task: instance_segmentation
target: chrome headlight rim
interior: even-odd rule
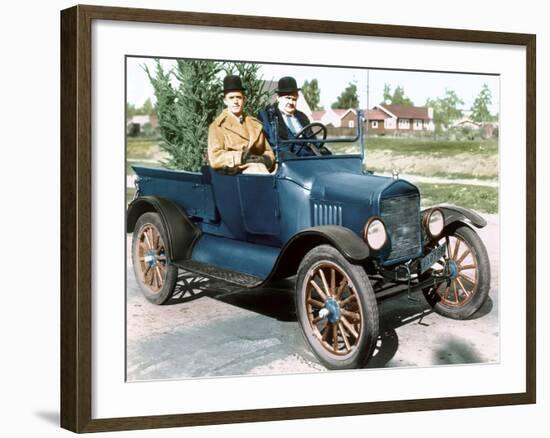
[[[432,208],[426,216],[425,223],[425,228],[429,236],[433,239],[440,237],[445,227],[445,216],[443,212],[440,208]],[[431,220],[434,214],[439,214],[441,217],[440,225],[440,229],[433,229],[432,222]]]
[[[376,251],[380,251],[386,244],[388,240],[388,235],[387,228],[384,222],[381,217],[376,216],[372,216],[367,222],[364,227],[363,232],[363,238],[371,250]],[[369,240],[368,235],[370,227],[377,221],[382,227],[384,234],[384,238],[383,242],[379,245],[375,245]]]

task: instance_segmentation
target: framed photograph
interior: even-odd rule
[[[76,6],[61,12],[61,230],[61,426],[77,433],[535,403],[536,364],[535,41],[535,35],[136,9]]]

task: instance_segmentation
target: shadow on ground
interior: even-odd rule
[[[214,280],[188,273],[182,272],[179,277],[176,292],[168,304],[172,305],[185,303],[206,296],[231,305],[283,322],[297,322],[294,299],[294,279],[288,279],[261,288],[247,289]],[[421,291],[412,291],[409,296],[406,287],[396,288],[391,294],[378,299],[379,311],[379,337],[374,355],[369,362],[368,368],[376,368],[385,367],[393,359],[399,348],[399,338],[396,330],[404,325],[417,324],[426,327],[425,317],[434,312],[424,299]],[[446,345],[434,352],[434,363],[444,364],[455,363],[471,363],[481,361],[477,353],[466,344],[451,338]],[[490,298],[472,319],[480,318],[490,313],[493,307],[492,302]]]

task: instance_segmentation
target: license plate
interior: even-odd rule
[[[446,249],[446,243],[444,242],[443,244],[436,248],[430,253],[423,258],[422,258],[420,263],[421,273],[423,273],[428,270],[431,266],[445,255]]]

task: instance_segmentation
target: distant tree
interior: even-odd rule
[[[148,115],[154,114],[155,110],[150,98],[148,98],[144,103],[142,107],[139,110],[141,114]]]
[[[456,95],[455,91],[446,88],[444,96],[434,99],[427,99],[425,106],[432,108],[434,113],[434,121],[436,132],[440,133],[451,125],[453,121],[460,118],[463,114],[459,107],[465,103]]]
[[[156,64],[156,73],[154,77],[146,66],[144,67],[154,89],[157,102],[157,112],[160,130],[162,137],[161,148],[169,153],[169,159],[162,164],[173,168],[194,171],[198,171],[206,162],[206,154],[208,130],[209,125],[220,111],[223,104],[221,82],[217,76],[222,70],[222,64],[217,62],[193,60],[178,60],[174,69],[166,73],[157,59]],[[172,85],[172,77],[178,85]]]
[[[136,110],[137,112],[135,105],[128,102],[126,104],[126,113],[127,117],[133,117],[135,114],[136,116]]]
[[[476,122],[480,123],[494,120],[494,117],[490,114],[489,107],[492,102],[492,95],[490,90],[487,84],[483,84],[482,89],[476,98],[471,108],[471,119]]]
[[[148,98],[141,107],[137,107],[133,104],[127,103],[126,108],[127,114],[130,118],[131,117],[135,115],[150,115],[155,113],[155,109],[152,103],[150,98]]]
[[[391,91],[391,87],[388,83],[384,85],[383,98],[385,100],[381,103],[405,106],[414,106],[413,102],[405,95],[405,91],[403,87],[399,86],[396,87],[393,93]]]
[[[392,100],[391,87],[389,84],[385,83],[384,86],[383,97],[383,101],[379,103],[383,104],[385,103],[390,104]]]
[[[252,63],[225,63],[224,68],[225,74],[235,74],[241,77],[241,80],[245,89],[246,100],[245,101],[245,112],[254,116],[268,104],[270,95],[269,91],[265,87],[265,83],[262,77],[259,73],[260,65]]]
[[[351,82],[331,106],[332,109],[345,109],[352,108],[357,109],[359,106],[359,100],[357,90],[357,86],[355,82]]]
[[[311,82],[306,80],[302,86],[302,91],[305,99],[309,106],[312,111],[317,111],[323,109],[320,103],[320,92],[317,79],[312,79]]]

